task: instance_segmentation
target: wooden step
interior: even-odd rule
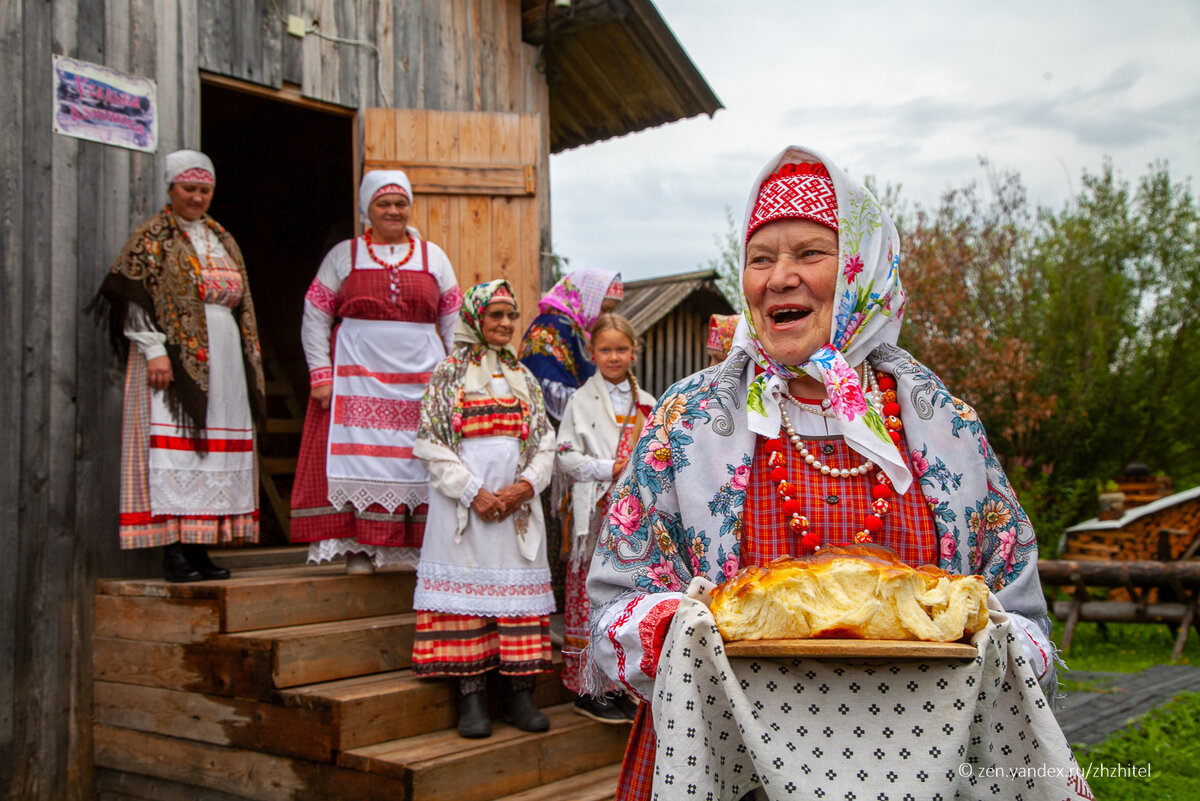
[[[281,546],[251,546],[235,548],[210,548],[209,553],[216,563],[233,571],[236,577],[237,572],[249,568],[296,566],[303,566],[307,563],[308,548],[306,544]]]
[[[138,731],[323,762],[332,761],[337,740],[330,707],[290,705],[130,684],[96,681],[93,685],[93,718],[96,723]]]
[[[456,685],[453,681],[419,678],[405,670],[282,690],[278,693],[278,702],[291,708],[306,708],[318,719],[331,721],[333,751],[344,751],[455,727],[457,719]],[[540,708],[558,705],[574,698],[561,682],[561,658],[556,655],[554,671],[539,675],[533,698]],[[501,713],[499,699],[494,700],[493,716],[499,718]]]
[[[192,643],[162,642],[96,636],[93,645],[93,676],[97,680],[183,690],[241,698],[267,700],[274,689],[290,687],[400,669],[409,667],[416,619],[414,612],[208,636],[207,640]]]
[[[620,762],[629,732],[629,725],[605,725],[576,714],[569,703],[544,710],[550,719],[550,730],[543,733],[525,733],[505,723],[495,723],[492,736],[483,740],[463,740],[453,729],[346,751],[339,755],[337,764],[383,778],[406,781],[411,788],[411,801],[450,799],[457,801],[485,801],[517,793]]]
[[[494,801],[614,801],[620,773],[621,763],[615,763],[604,767],[497,799]]]
[[[101,580],[96,598],[96,636],[175,642],[199,642],[212,635],[410,612],[415,573],[411,568],[387,569],[368,575],[347,575],[342,565],[247,569],[224,581],[207,581],[178,584],[159,579]]]
[[[94,786],[96,793],[96,801],[246,801],[247,796],[224,793],[155,777],[98,767],[94,773]]]
[[[96,723],[93,728],[95,766],[110,770],[147,776],[258,801],[416,801],[407,793],[403,779],[385,775],[373,775],[327,763],[319,763],[104,725]],[[198,793],[185,798],[208,798]]]

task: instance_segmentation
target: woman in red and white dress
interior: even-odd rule
[[[380,171],[365,174],[359,190],[360,212],[369,226],[362,236],[339,243],[324,258],[306,295],[301,335],[310,372],[310,398],[292,498],[291,540],[310,543],[309,562],[324,562],[345,555],[348,573],[369,573],[381,565],[416,565],[424,531],[429,478],[412,452],[423,395],[431,373],[448,352],[462,298],[450,260],[438,246],[423,239],[408,224],[412,200],[411,185],[402,170]]]

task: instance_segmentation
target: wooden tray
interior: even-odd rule
[[[844,639],[767,639],[724,642],[724,651],[728,657],[819,657],[838,658],[842,657],[911,658],[941,659],[946,658],[970,659],[978,656],[976,647],[967,643],[954,642],[950,643],[913,641]]]

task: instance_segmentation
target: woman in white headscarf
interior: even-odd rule
[[[360,185],[359,206],[366,229],[362,235],[334,246],[323,260],[306,295],[301,336],[310,372],[310,398],[291,501],[291,541],[309,543],[309,562],[322,562],[345,556],[349,573],[371,573],[377,565],[415,565],[423,536],[428,496],[428,476],[413,452],[422,396],[432,371],[449,350],[462,298],[450,260],[436,244],[425,241],[409,223],[413,193],[406,174],[395,169],[367,172]]]
[[[1034,674],[1050,694],[1056,685],[1050,625],[1037,573],[1037,540],[972,407],[952,395],[932,371],[895,345],[906,299],[899,277],[899,240],[895,227],[870,192],[814,151],[790,146],[768,163],[751,188],[741,242],[745,309],[726,360],[674,384],[659,400],[617,489],[589,574],[592,631],[588,658],[600,684],[611,680],[646,699],[654,690],[662,644],[684,590],[695,576],[723,584],[743,566],[765,563],[780,556],[810,553],[821,545],[871,541],[893,548],[908,565],[935,563],[951,573],[982,575],[1011,618]],[[649,798],[657,738],[646,704],[642,704],[626,756],[618,799]]]
[[[430,473],[432,488],[427,530],[419,564],[413,605],[418,615],[411,668],[417,676],[457,678],[459,689],[459,734],[474,739],[492,733],[486,694],[488,674],[497,670],[506,680],[505,718],[523,731],[544,731],[550,724],[532,700],[536,674],[551,670],[550,613],[554,611],[543,514],[535,495],[548,485],[553,467],[555,438],[536,377],[518,361],[510,344],[519,314],[509,282],[495,279],[469,288],[464,299],[452,354],[436,369],[426,392],[415,451]]]
[[[244,262],[234,238],[207,213],[216,186],[212,161],[199,151],[183,150],[167,155],[164,178],[169,204],[135,230],[100,288],[101,304],[108,306],[111,332],[120,351],[128,354],[124,406],[120,528],[121,548],[164,547],[164,574],[171,582],[227,578],[230,572],[210,562],[207,545],[254,543],[259,535],[253,416],[264,411],[264,384],[254,310]]]

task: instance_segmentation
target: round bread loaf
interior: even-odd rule
[[[748,566],[714,591],[711,609],[724,640],[837,638],[953,642],[982,629],[988,623],[988,589],[982,577],[955,575],[929,564],[915,569],[901,562],[895,550],[877,545],[825,546],[811,556],[779,558],[763,566]]]

